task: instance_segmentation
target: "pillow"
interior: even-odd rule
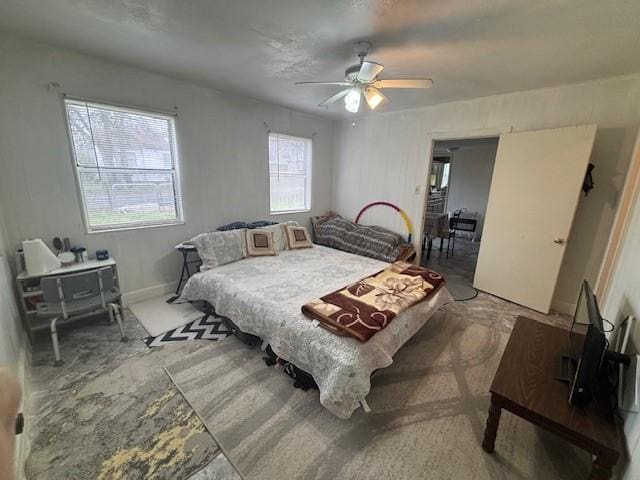
[[[276,225],[277,223],[278,222],[268,221],[256,221],[248,223],[246,228],[251,229],[262,228],[267,226]]]
[[[195,237],[190,241],[196,248],[199,256],[202,261],[201,271],[209,270],[218,266],[233,262],[241,259],[246,256],[246,245],[244,233],[245,230],[233,230],[229,231],[219,231],[207,233],[203,233]]]
[[[310,239],[308,232],[306,228],[302,226],[297,226],[287,225],[283,227],[285,229],[288,246],[289,249],[294,249],[309,248],[314,247]]]
[[[242,229],[251,228],[248,226],[250,225],[245,222],[237,221],[239,222],[234,222],[227,224],[221,226],[216,229],[218,231],[226,231]]]
[[[337,249],[387,262],[394,262],[400,253],[401,245],[405,242],[401,235],[381,227],[360,225],[338,216],[336,216],[318,225],[315,231],[315,243]]]
[[[261,228],[267,226],[276,225],[277,222],[262,220],[263,221],[246,222],[240,221],[232,222],[228,224],[223,225],[217,228],[216,231],[226,231],[240,229],[252,229]]]
[[[323,215],[319,216],[312,216],[311,219],[312,229],[315,236],[315,232],[318,226],[327,221],[340,215],[331,210],[329,211]]]
[[[288,225],[299,226],[299,223],[295,221],[288,221],[281,224],[277,224],[261,228],[261,230],[268,231],[273,233],[273,239],[274,245],[276,252],[282,251],[288,248],[284,227]]]
[[[272,256],[276,255],[276,251],[274,245],[273,232],[261,229],[255,229],[251,230],[245,230],[247,251],[248,256],[252,257],[261,256]]]

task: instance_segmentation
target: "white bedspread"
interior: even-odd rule
[[[215,308],[217,313],[231,319],[243,331],[256,335],[269,343],[276,354],[312,374],[319,387],[321,404],[340,418],[348,418],[370,391],[370,377],[373,371],[390,365],[395,352],[422,327],[436,310],[453,299],[444,287],[428,300],[414,306],[397,316],[390,325],[363,344],[352,338],[338,336],[314,324],[301,313],[302,305],[387,267],[387,263],[321,246],[309,249],[281,251],[276,257],[248,258],[191,276],[181,295],[188,300],[208,300]]]

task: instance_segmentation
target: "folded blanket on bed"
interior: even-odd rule
[[[440,274],[421,267],[417,267],[409,263],[398,261],[381,271],[346,287],[331,293],[304,305],[301,311],[309,318],[318,320],[323,327],[339,335],[355,337],[362,342],[369,340],[374,334],[383,329],[401,312],[433,295],[446,281]]]

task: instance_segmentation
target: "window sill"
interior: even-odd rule
[[[91,235],[98,234],[116,232],[136,230],[153,229],[153,228],[170,227],[181,226],[185,225],[185,221],[180,221],[180,222],[149,225],[131,226],[116,227],[107,229],[87,230],[87,234]]]
[[[279,211],[274,212],[272,210],[270,213],[271,216],[278,215],[283,215],[301,213],[307,213],[311,211],[311,209],[301,209],[297,210]]]

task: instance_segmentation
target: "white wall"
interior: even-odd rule
[[[177,281],[180,263],[173,246],[181,241],[230,221],[269,218],[268,189],[267,132],[264,122],[274,131],[313,138],[312,213],[290,216],[305,223],[311,215],[323,212],[330,208],[333,127],[331,121],[270,104],[224,94],[203,87],[136,69],[106,62],[65,50],[38,44],[10,36],[0,36],[0,157],[2,164],[0,179],[0,203],[4,204],[8,233],[7,244],[12,251],[25,237],[39,237],[50,243],[53,236],[68,236],[74,244],[85,245],[90,252],[106,247],[118,262],[123,292],[151,293]],[[46,89],[50,81],[59,83],[61,92],[76,96],[168,111],[178,106],[177,127],[186,225],[95,234],[87,234],[82,221],[59,94]]]
[[[514,132],[593,123],[599,126],[591,161],[597,166],[593,176],[597,187],[585,198],[581,198],[562,267],[554,301],[554,308],[565,312],[574,306],[581,279],[595,281],[611,226],[618,196],[625,174],[640,118],[640,77],[634,76],[456,102],[398,112],[373,115],[341,122],[335,128],[333,208],[344,216],[353,217],[362,206],[374,200],[386,200],[397,204],[409,214],[415,225],[419,224],[423,211],[429,156],[430,133],[513,127]],[[364,221],[381,224],[402,232],[405,228],[392,211],[370,209]]]
[[[28,395],[28,373],[30,362],[29,347],[16,302],[13,278],[10,267],[11,260],[8,255],[7,238],[8,236],[4,220],[3,205],[0,201],[0,366],[9,368],[18,379],[24,393]],[[17,439],[15,463],[18,467],[18,478],[23,478],[23,466],[28,446],[28,438],[30,425],[26,424],[24,433]]]
[[[473,237],[477,239],[481,236],[487,205],[497,147],[497,141],[495,144],[467,146],[463,146],[458,150],[454,152],[451,163],[449,179],[449,188],[447,210],[453,212],[459,209],[465,208],[470,212],[478,212],[478,224]]]
[[[23,380],[24,376],[24,367],[26,340],[21,323],[21,318],[17,308],[10,265],[11,259],[7,254],[7,232],[5,226],[2,208],[0,204],[0,366],[6,366]]]
[[[626,316],[633,315],[636,319],[636,323],[630,352],[640,352],[640,196],[638,196],[633,211],[629,225],[612,278],[607,297],[602,313],[605,318],[618,325]],[[625,419],[625,432],[631,457],[631,461],[624,478],[628,480],[634,480],[640,478],[640,414],[626,414]]]

